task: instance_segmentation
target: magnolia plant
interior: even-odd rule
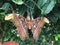
[[[38,39],[40,33],[42,28],[43,27],[45,23],[49,23],[49,20],[45,17],[39,17],[35,19],[32,18],[31,20],[30,16],[26,16],[28,17],[26,18],[18,14],[10,14],[7,16],[5,16],[5,20],[9,20],[12,19],[15,25],[16,26],[21,39],[24,40],[28,37],[28,29],[31,29],[31,31],[33,35],[33,37],[35,40]]]

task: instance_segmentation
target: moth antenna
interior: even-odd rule
[[[27,10],[27,20],[31,20],[30,15],[30,14]]]
[[[34,19],[32,15],[31,17],[32,21]]]
[[[28,14],[27,19],[28,20],[30,20],[30,16]]]

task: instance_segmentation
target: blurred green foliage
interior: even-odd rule
[[[0,39],[2,39],[2,42],[9,41],[14,41],[18,42],[22,45],[60,45],[60,0],[0,0],[0,31],[1,35],[0,33]],[[50,20],[50,24],[45,24],[43,28],[41,34],[40,32],[39,39],[37,40],[32,39],[34,38],[30,38],[24,41],[22,41],[18,35],[15,25],[10,21],[5,21],[4,18],[6,15],[12,13],[14,10],[15,13],[19,13],[19,14],[24,16],[25,15],[27,14],[25,13],[28,9],[28,12],[30,9],[30,15],[34,17],[35,18],[39,17],[40,16],[46,17]]]

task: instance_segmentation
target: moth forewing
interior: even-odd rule
[[[21,27],[17,27],[19,35],[20,35],[21,40],[25,40],[27,37],[27,32],[24,28],[20,26]]]
[[[21,39],[24,40],[25,40],[27,36],[27,32],[25,28],[23,26],[22,22],[19,17],[20,16],[22,18],[19,14],[8,14],[8,16],[5,16],[5,20],[9,20],[12,19],[13,21],[13,22],[17,28],[19,30],[17,30],[20,35]]]
[[[38,27],[34,32],[33,35],[34,39],[37,40],[39,36],[39,35],[41,32],[41,28]]]
[[[40,32],[41,34],[41,29],[42,29],[45,23],[49,23],[49,20],[47,18],[43,17],[39,18],[36,19],[40,21],[37,22],[36,20],[37,24],[37,25],[36,29],[33,28],[32,30],[33,32],[32,31],[34,39],[37,40],[39,36]],[[35,24],[36,24],[36,23],[35,22]],[[34,29],[34,30],[33,31],[33,29]]]
[[[20,15],[15,14],[14,17],[14,22],[18,30],[18,34],[19,33],[22,40],[25,40],[27,37],[27,31],[23,25],[25,24],[22,22],[23,21],[19,19],[19,17]],[[21,18],[23,18],[22,16]],[[24,22],[25,22],[25,21],[24,20]]]

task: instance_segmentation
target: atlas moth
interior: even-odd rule
[[[28,38],[28,29],[31,29],[31,31],[33,35],[33,37],[35,40],[38,39],[40,33],[42,28],[43,27],[45,23],[49,23],[49,20],[45,17],[39,17],[35,19],[31,19],[30,16],[26,16],[28,17],[26,18],[18,14],[10,14],[7,16],[5,16],[5,20],[9,20],[12,19],[15,25],[16,26],[21,39],[24,40]]]

